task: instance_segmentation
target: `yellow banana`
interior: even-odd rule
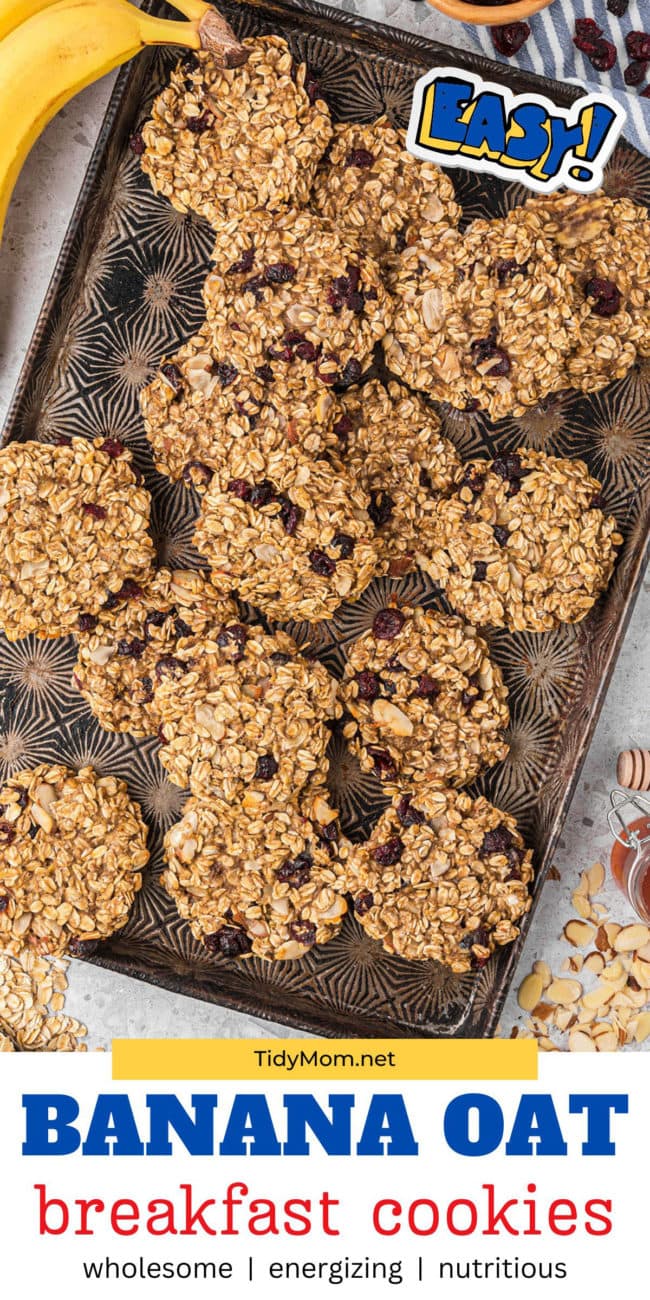
[[[56,0],[0,0],[0,42],[10,32],[14,30],[31,17],[54,4]],[[172,4],[188,19],[199,21],[213,8],[202,0],[171,0]]]
[[[126,0],[56,0],[6,35],[0,47],[0,237],[10,197],[26,155],[47,123],[79,90],[137,54],[147,45],[173,44],[196,50],[208,47],[225,67],[237,66],[249,57],[221,16],[209,6],[209,12],[191,22],[163,20],[144,14]]]

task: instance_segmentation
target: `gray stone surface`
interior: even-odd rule
[[[0,420],[4,417],[107,102],[113,79],[109,76],[80,95],[54,121],[32,152],[16,190],[0,255]],[[650,685],[647,648],[650,641],[650,582],[646,578],[571,810],[556,861],[562,880],[546,884],[518,967],[522,975],[539,956],[557,968],[569,950],[561,938],[562,927],[571,914],[571,894],[581,870],[610,852],[605,818],[609,788],[614,784],[616,754],[620,748],[650,744]],[[197,1036],[270,1037],[292,1033],[279,1026],[166,992],[78,962],[71,963],[67,1010],[90,1026],[90,1046],[109,1046],[114,1036]],[[452,43],[459,29],[423,3],[401,0],[329,0],[333,5]],[[610,885],[603,898],[617,921],[630,919],[621,895]],[[518,1020],[515,992],[519,981],[516,975],[502,1021],[502,1032],[507,1034]]]

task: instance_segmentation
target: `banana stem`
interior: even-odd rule
[[[143,38],[146,44],[175,44],[196,50],[204,50],[210,53],[217,64],[225,68],[234,68],[242,65],[248,60],[249,50],[241,44],[225,19],[214,7],[199,0],[172,0],[173,4],[191,20],[187,22],[161,19],[150,15],[141,14]]]

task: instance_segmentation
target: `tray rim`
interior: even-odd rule
[[[500,63],[473,51],[461,49],[311,0],[236,0],[242,10],[257,11],[266,18],[308,19],[313,28],[323,27],[324,34],[369,47],[371,54],[421,66],[441,60],[517,87],[534,88],[561,104],[571,104],[582,92],[580,88]],[[14,433],[29,384],[79,236],[95,220],[94,193],[113,144],[113,128],[135,84],[144,79],[154,53],[150,50],[120,69],[106,107],[99,130],[12,395],[0,435],[1,447]],[[201,993],[198,974],[189,987],[179,987],[182,978],[163,968],[152,975],[146,970],[100,953],[81,959],[133,979],[262,1019],[326,1037],[465,1037],[473,999],[469,999],[464,1017],[445,1034],[439,1026],[434,1034],[399,1026],[373,1014],[368,1025],[362,1012],[351,1027],[347,1013],[307,1006],[300,1009],[262,1006],[243,991],[212,989],[210,997]],[[630,568],[625,603],[601,669],[600,681],[590,703],[590,712],[572,768],[548,829],[546,851],[538,870],[532,906],[502,968],[494,997],[481,1022],[482,1037],[493,1036],[511,985],[513,974],[531,925],[593,737],[650,558],[650,529]],[[144,0],[143,10],[156,11],[166,8],[159,0]],[[578,694],[571,707],[581,702]]]

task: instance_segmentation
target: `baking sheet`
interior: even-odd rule
[[[228,962],[206,954],[159,886],[162,835],[181,810],[184,794],[168,782],[157,758],[157,743],[103,733],[70,681],[76,651],[72,640],[7,642],[0,637],[0,775],[41,762],[87,763],[125,779],[150,824],[151,865],[128,927],[96,950],[90,961],[173,990],[324,1035],[484,1035],[493,1033],[522,941],[500,952],[477,974],[455,976],[435,963],[412,963],[389,957],[348,917],[339,936],[298,963]],[[202,221],[179,213],[152,192],[128,143],[176,57],[160,50],[144,55],[120,74],[9,413],[4,437],[53,440],[58,434],[119,437],[131,448],[152,494],[155,537],[160,561],[185,566],[199,563],[191,542],[196,501],[181,487],[155,473],[136,397],[161,360],[196,329],[202,318],[200,287],[209,265],[210,230]],[[615,515],[625,541],[610,590],[584,623],[545,634],[494,632],[488,636],[511,692],[510,756],[475,787],[516,816],[536,855],[536,898],[551,860],[647,560],[650,507],[650,361],[597,395],[557,394],[521,418],[492,424],[482,416],[442,409],[443,429],[465,455],[490,455],[524,444],[584,460],[604,485],[605,507]],[[414,81],[434,63],[454,64],[509,84],[514,91],[535,90],[566,104],[579,92],[308,1],[245,2],[221,6],[241,36],[273,31],[283,34],[320,83],[336,120],[372,120],[384,112],[398,125],[406,125]],[[319,654],[333,673],[341,672],[347,642],[368,626],[390,589],[415,602],[438,604],[430,583],[417,573],[396,584],[380,579],[356,602],[316,629]],[[348,834],[363,837],[383,802],[382,791],[333,741],[332,786]],[[521,187],[454,170],[451,174],[465,217],[500,215],[527,195]],[[650,205],[650,162],[622,141],[607,168],[606,190]],[[315,631],[297,624],[289,629],[301,640]]]

